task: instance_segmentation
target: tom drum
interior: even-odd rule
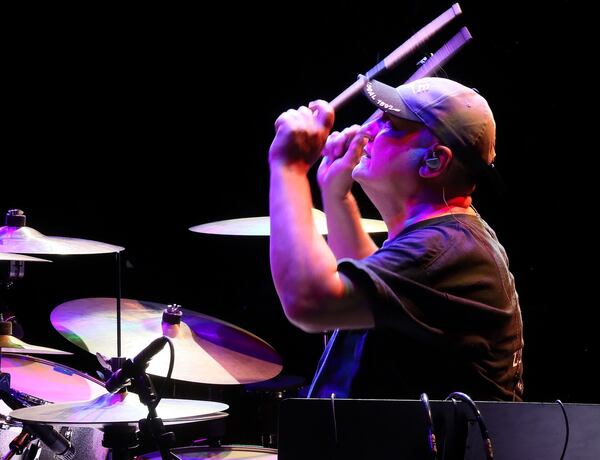
[[[21,399],[32,405],[81,401],[89,400],[106,393],[103,383],[99,380],[79,371],[60,364],[30,356],[14,354],[1,355],[0,368],[1,372],[10,374],[11,389],[16,391]],[[84,427],[78,428],[54,427],[73,442],[76,452],[75,459],[82,460],[103,460],[107,458],[108,450],[102,446],[102,433],[99,429]],[[3,456],[10,451],[9,444],[21,431],[20,425],[5,420],[11,409],[0,400],[0,455]],[[39,460],[51,460],[55,458],[53,453],[46,447],[40,444]],[[26,450],[22,456],[14,456],[12,459],[33,458]],[[34,450],[39,442],[33,441],[27,449]]]

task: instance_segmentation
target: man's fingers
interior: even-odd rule
[[[333,127],[335,115],[332,106],[327,102],[323,100],[317,100],[310,103],[309,107],[315,114],[317,121],[325,128],[329,130]]]

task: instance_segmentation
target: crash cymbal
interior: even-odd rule
[[[191,227],[189,230],[199,233],[240,236],[270,236],[270,219],[268,215],[263,217],[255,217],[226,220],[203,224]],[[387,232],[387,228],[384,222],[380,220],[362,218],[361,222],[364,230],[369,233],[380,233]],[[328,233],[325,212],[313,208],[313,218],[316,226],[320,234],[326,235]]]
[[[132,358],[153,340],[163,335],[170,337],[175,348],[175,361],[172,378],[186,381],[211,384],[244,384],[267,380],[277,375],[282,369],[281,358],[269,344],[251,333],[229,323],[186,309],[179,309],[180,314],[172,312],[164,315],[167,320],[175,323],[179,317],[179,324],[170,324],[162,319],[168,305],[145,301],[121,299],[122,356]],[[87,351],[94,353],[98,352],[109,357],[116,357],[116,298],[87,298],[67,302],[55,307],[51,314],[51,322],[55,329],[68,340]],[[169,365],[169,352],[167,348],[154,357],[150,362],[147,372],[154,375],[165,376]]]
[[[120,252],[125,248],[116,246],[105,243],[89,240],[74,238],[46,236],[34,229],[26,226],[18,227],[4,226],[0,228],[0,252],[7,253],[48,254],[66,255],[89,254],[96,254]]]
[[[5,354],[17,353],[20,354],[43,354],[66,355],[72,355],[73,353],[51,348],[34,345],[29,344],[11,335],[0,335],[0,353]]]
[[[16,261],[39,262],[52,262],[49,260],[43,259],[29,256],[20,254],[6,253],[0,253],[0,261]]]
[[[8,417],[19,422],[50,424],[65,426],[82,426],[101,427],[114,424],[120,424],[137,425],[139,420],[148,417],[148,408],[140,402],[139,397],[133,393],[125,392],[112,394],[107,393],[88,401],[48,404],[18,409],[11,412]],[[208,420],[227,416],[222,411],[228,409],[229,405],[218,402],[181,399],[172,399],[162,398],[156,408],[157,414],[165,424],[183,423],[187,422]]]

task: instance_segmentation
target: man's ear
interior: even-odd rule
[[[424,153],[422,163],[419,169],[419,175],[424,178],[434,178],[439,176],[446,170],[450,163],[453,156],[451,149],[442,145],[437,145]]]

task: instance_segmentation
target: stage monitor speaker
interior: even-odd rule
[[[426,411],[421,401],[403,400],[314,399],[287,399],[281,402],[279,421],[278,460],[371,460],[388,459],[410,460],[431,459]],[[566,438],[566,423],[561,407],[556,403],[476,402],[487,427],[494,451],[494,460],[533,460],[560,459]],[[464,402],[430,401],[439,459],[448,460],[479,460],[485,458],[482,438],[473,411]],[[565,460],[600,460],[600,405],[586,404],[564,404],[568,419],[570,431]]]

